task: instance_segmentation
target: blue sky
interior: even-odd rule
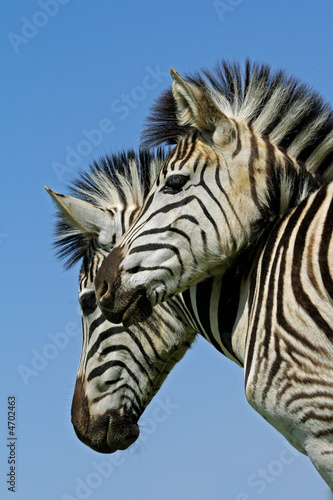
[[[305,81],[332,103],[333,91],[332,28],[333,6],[330,0],[306,1],[228,0],[217,2],[200,0],[134,1],[121,2],[62,0],[17,1],[2,2],[0,21],[1,36],[2,136],[0,181],[2,212],[0,229],[2,330],[1,341],[0,446],[0,498],[51,500],[76,498],[128,500],[132,499],[191,500],[316,500],[329,498],[328,489],[306,458],[291,450],[284,439],[249,407],[244,396],[242,370],[220,355],[201,338],[173,372],[142,418],[142,438],[140,444],[110,457],[98,454],[83,445],[75,436],[70,421],[70,408],[81,345],[80,322],[77,303],[78,266],[65,273],[52,250],[54,208],[43,186],[66,193],[68,183],[96,157],[104,153],[138,146],[143,121],[157,95],[170,85],[169,68],[174,67],[180,74],[212,66],[222,58],[242,61],[247,57],[282,68]],[[5,478],[9,470],[8,458],[7,397],[15,394],[17,406],[17,493],[8,492]],[[62,349],[55,347],[54,335],[64,331],[68,342]],[[160,423],[153,420],[156,406],[166,408],[167,418]]]

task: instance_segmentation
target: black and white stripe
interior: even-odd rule
[[[333,465],[333,182],[305,199],[295,208],[282,218],[269,236],[261,252],[257,255],[248,286],[248,307],[249,313],[246,337],[245,381],[247,398],[251,405],[288,438],[293,445],[308,456],[332,489]]]
[[[137,438],[136,422],[176,363],[181,359],[194,340],[198,331],[222,353],[241,364],[234,352],[231,343],[231,333],[237,312],[240,292],[240,280],[230,273],[223,277],[223,284],[220,278],[213,278],[172,299],[168,304],[162,304],[155,309],[151,317],[141,324],[127,328],[121,325],[116,325],[106,320],[97,306],[94,285],[95,276],[115,242],[130,225],[138,211],[149,186],[155,179],[163,158],[162,152],[157,156],[145,154],[140,156],[131,152],[127,154],[115,155],[95,164],[74,183],[73,193],[75,197],[62,195],[49,191],[58,206],[57,233],[56,245],[59,256],[65,260],[66,267],[72,266],[75,262],[82,261],[79,282],[79,298],[82,320],[82,348],[72,409],[72,420],[77,434],[82,441],[98,451],[110,451],[130,445]],[[80,201],[88,202],[90,208],[103,210],[112,222],[112,230],[102,244],[99,235],[88,232],[85,212],[80,211]],[[102,432],[103,427],[109,426],[113,422],[112,432]],[[77,212],[72,211],[77,202]]]
[[[82,346],[72,407],[72,421],[78,437],[87,445],[100,452],[110,452],[126,448],[136,440],[139,434],[138,421],[143,411],[161,386],[173,367],[183,356],[195,338],[195,332],[188,323],[181,322],[172,307],[167,304],[161,305],[144,324],[127,328],[113,324],[105,319],[97,305],[94,287],[95,276],[105,257],[123,233],[128,228],[140,207],[150,185],[155,178],[163,157],[161,152],[156,155],[135,154],[131,151],[102,159],[76,181],[73,190],[76,197],[57,194],[48,189],[58,208],[56,245],[60,257],[66,259],[66,267],[70,267],[76,262],[82,260],[79,283],[79,298],[82,320]],[[103,232],[106,226],[109,233]]]
[[[190,287],[200,287],[203,280],[220,280],[222,293],[227,289],[223,279],[229,277],[236,287],[237,302],[232,302],[234,313],[229,334],[224,337],[221,321],[216,336],[210,322],[210,336],[222,350],[230,350],[245,368],[246,392],[249,402],[297,448],[308,455],[326,482],[333,488],[333,341],[332,278],[333,274],[332,223],[333,185],[328,183],[333,177],[333,112],[319,97],[304,86],[280,73],[271,74],[268,67],[248,64],[243,75],[238,67],[225,64],[215,74],[204,72],[209,84],[200,75],[184,80],[172,69],[173,91],[164,95],[155,106],[146,135],[150,144],[175,143],[136,220],[102,264],[95,281],[97,299],[105,317],[129,325],[148,317],[151,308],[181,293],[191,295]],[[212,307],[200,317],[201,324],[222,312],[222,322],[230,310],[213,295]],[[148,313],[142,314],[142,305]]]

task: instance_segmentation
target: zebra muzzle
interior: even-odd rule
[[[139,435],[139,428],[137,422],[137,417],[129,411],[125,412],[120,410],[110,409],[105,413],[98,416],[92,416],[90,412],[89,402],[85,394],[84,384],[81,378],[78,378],[74,394],[72,406],[72,422],[76,433],[79,439],[85,444],[96,451],[102,453],[113,453],[118,450],[125,450],[136,441]]]
[[[108,450],[107,453],[112,453],[118,450],[125,450],[132,444],[136,441],[139,435],[139,429],[138,425],[132,418],[124,416],[123,417],[115,418],[111,416],[108,428],[107,437]]]
[[[146,287],[140,286],[129,290],[121,283],[121,264],[123,256],[121,248],[115,248],[104,261],[96,275],[95,282],[95,289],[97,302],[105,318],[109,321],[115,324],[123,323],[126,328],[133,324],[143,321],[149,317],[152,312],[152,306],[147,296]]]
[[[120,271],[120,264],[122,260],[122,252],[120,248],[114,250],[103,262],[95,277],[95,290],[97,302],[105,318],[118,325],[122,321],[123,307],[122,301],[121,300],[119,306],[117,306],[116,294],[121,286],[121,281],[119,277]]]
[[[113,290],[109,291],[106,284],[102,284],[99,289],[96,287],[97,302],[105,318],[109,321],[115,324],[123,323],[124,326],[127,327],[145,320],[152,314],[152,306],[147,296],[146,289],[142,286],[130,292],[120,294],[120,290]]]

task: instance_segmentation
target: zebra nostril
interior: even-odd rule
[[[99,296],[100,300],[107,298],[109,289],[108,283],[105,281],[104,281],[101,286],[99,292]]]
[[[104,305],[108,302],[110,301],[111,297],[110,288],[107,282],[108,281],[103,280],[96,289],[96,296],[99,302],[99,303]]]
[[[119,265],[122,259],[122,249],[114,249],[110,254],[110,255],[106,257],[98,271],[95,278],[95,286],[96,294],[98,299],[101,303],[112,302],[114,297],[115,289],[120,286],[119,277]]]

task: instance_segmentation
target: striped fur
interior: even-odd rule
[[[316,467],[331,489],[333,484],[333,183],[329,183],[307,198],[284,217],[280,221],[268,238],[253,266],[248,295],[248,324],[245,342],[245,381],[247,398],[251,405],[284,435],[298,449],[309,456]]]
[[[332,112],[319,98],[294,82],[276,74],[272,80],[265,68],[248,67],[243,81],[236,70],[233,77],[226,70],[224,82],[209,88],[200,80],[200,86],[184,80],[172,69],[174,107],[171,116],[168,107],[163,116],[161,107],[155,113],[155,140],[178,143],[169,155],[135,222],[105,260],[96,276],[95,285],[98,302],[105,316],[111,320],[129,325],[142,319],[142,308],[146,311],[209,277],[223,277],[232,270],[241,275],[240,300],[231,338],[232,350],[245,366],[247,396],[251,404],[288,438],[302,453],[307,453],[328,484],[333,488],[332,450],[333,416],[329,406],[323,418],[319,413],[326,404],[326,395],[332,401],[333,389],[327,390],[324,378],[328,377],[330,387],[333,367],[332,325],[332,223],[329,209],[332,199],[332,185],[326,185],[332,174]],[[309,417],[294,410],[284,398],[288,385],[283,385],[284,377],[291,373],[295,378],[290,380],[291,397],[296,399],[307,398]],[[303,331],[309,345],[318,343],[320,364],[309,348],[306,354],[309,359],[298,358],[304,343]],[[293,328],[293,342],[286,340],[286,334],[278,323],[281,317]],[[297,272],[289,255],[303,255],[301,270]],[[289,357],[279,364],[284,343],[290,348]],[[327,241],[328,252],[323,254],[324,246],[314,245],[324,237]],[[309,365],[318,366],[313,377],[308,373]],[[170,131],[166,126],[176,119],[178,124]],[[272,252],[281,239],[283,244],[276,253]],[[270,274],[269,286],[265,286],[266,273]],[[288,221],[287,226],[279,233],[283,221]],[[306,282],[309,295],[303,293]],[[227,81],[230,93],[225,92]],[[271,241],[270,252],[266,244]]]
[[[163,163],[163,151],[155,155],[130,151],[101,159],[75,181],[71,189],[75,197],[57,194],[48,189],[58,208],[55,246],[67,269],[82,260],[79,283],[79,300],[81,307],[83,336],[81,353],[72,408],[72,421],[78,437],[89,446],[98,451],[109,452],[129,446],[138,436],[138,419],[173,367],[183,356],[194,340],[195,332],[199,332],[221,352],[234,361],[241,364],[232,348],[230,336],[238,310],[240,291],[240,273],[227,273],[222,280],[218,277],[191,288],[186,294],[177,296],[169,303],[156,307],[151,317],[140,325],[127,328],[113,324],[105,319],[97,306],[94,290],[94,279],[105,257],[128,227],[139,210],[148,191]],[[98,226],[93,231],[87,227],[87,216],[80,205],[80,200],[105,215],[104,225],[110,227],[108,237],[101,239]],[[218,303],[220,308],[211,306]]]
[[[138,420],[144,410],[158,390],[173,367],[183,356],[194,340],[195,336],[194,329],[185,321],[180,322],[174,309],[165,303],[157,307],[149,319],[140,325],[127,328],[113,324],[106,320],[97,306],[94,288],[94,278],[105,257],[132,221],[141,205],[148,188],[155,178],[164,156],[160,151],[156,156],[143,153],[137,155],[132,151],[102,159],[93,165],[89,172],[82,174],[72,188],[75,197],[57,194],[48,189],[58,207],[56,248],[60,257],[64,259],[67,268],[82,259],[79,283],[79,297],[82,319],[82,346],[72,407],[72,420],[76,433],[81,440],[96,451],[107,453],[126,448],[136,440],[139,434]],[[91,219],[103,222],[110,232],[101,238],[104,227],[92,226]]]
[[[106,254],[102,249],[91,245],[84,258],[84,263],[80,272],[79,291],[79,299],[81,307],[83,338],[81,354],[72,406],[72,421],[77,435],[86,444],[97,451],[105,453],[111,453],[119,449],[125,449],[135,441],[139,435],[138,421],[144,410],[155,395],[174,366],[184,355],[194,340],[195,336],[193,329],[180,322],[169,304],[158,306],[148,320],[139,325],[128,328],[115,325],[105,319],[97,305],[94,290],[94,277]]]

